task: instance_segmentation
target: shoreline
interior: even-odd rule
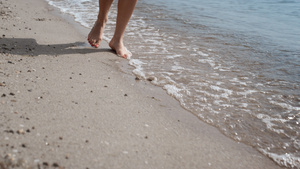
[[[74,23],[66,21],[57,14],[53,15],[57,11],[42,0],[35,0],[11,2],[1,0],[2,4],[10,8],[5,8],[2,16],[1,35],[0,89],[1,119],[0,165],[17,166],[21,168],[55,167],[68,168],[271,168],[281,168],[268,158],[262,155],[249,146],[233,141],[222,134],[215,128],[201,121],[189,112],[183,109],[175,99],[170,96],[162,89],[153,85],[146,81],[136,81],[133,75],[120,70],[120,64],[128,61],[116,56],[108,47],[106,41],[99,50],[86,47],[85,37],[74,27]]]

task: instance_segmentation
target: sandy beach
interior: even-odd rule
[[[100,49],[94,49],[88,46],[86,40],[87,30],[67,20],[68,16],[61,17],[58,12],[42,0],[16,0],[12,1],[0,0],[0,133],[0,169],[13,168],[64,168],[68,169],[129,168],[166,168],[173,169],[177,168],[202,169],[210,168],[235,169],[243,168],[254,169],[272,169],[281,168],[268,158],[264,156],[251,147],[234,141],[226,137],[215,128],[202,122],[196,117],[182,108],[176,100],[167,95],[165,91],[151,84],[147,81],[137,80],[132,74],[121,69],[122,65],[128,66],[128,61],[117,56],[109,49],[106,42],[102,42]]]

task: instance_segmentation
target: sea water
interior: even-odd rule
[[[147,79],[153,83],[165,89],[168,94],[176,98],[182,106],[204,121],[217,127],[223,133],[234,140],[250,145],[282,166],[293,168],[300,168],[300,50],[300,0],[163,0],[139,0],[135,11],[126,31],[125,43],[128,49],[134,54],[129,62],[133,67],[133,73],[140,78]],[[59,8],[62,12],[73,15],[76,21],[89,28],[93,26],[98,13],[98,0],[47,0],[49,4]],[[105,32],[105,37],[108,41],[113,35],[115,25],[117,2],[114,2],[109,16],[109,20]]]

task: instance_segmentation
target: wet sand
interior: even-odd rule
[[[170,97],[161,89],[152,85],[146,81],[136,80],[132,74],[122,71],[119,67],[127,61],[115,55],[108,47],[107,43],[103,41],[101,49],[94,49],[87,46],[85,34],[71,23],[55,14],[54,9],[41,0],[14,1],[0,0],[0,108],[0,168],[118,168],[221,168],[236,169],[234,168],[272,169],[281,168],[272,161],[249,146],[236,142],[222,135],[217,129],[202,122],[190,113],[180,107],[177,101]]]

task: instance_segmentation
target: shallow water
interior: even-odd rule
[[[169,94],[177,99],[183,107],[187,109],[204,121],[219,128],[226,135],[238,141],[251,145],[264,154],[271,158],[280,165],[289,167],[300,168],[300,56],[300,0],[255,0],[251,1],[239,0],[191,0],[181,1],[177,0],[151,1],[140,0],[126,32],[126,44],[134,55],[129,62],[134,68],[133,72],[140,78],[151,79],[153,84],[163,87]],[[75,16],[76,21],[87,27],[92,27],[96,17],[98,8],[97,0],[48,0],[49,3],[61,9],[61,11]],[[116,15],[116,4],[114,2],[109,18],[105,33],[106,39],[112,38],[114,30],[114,22]]]

